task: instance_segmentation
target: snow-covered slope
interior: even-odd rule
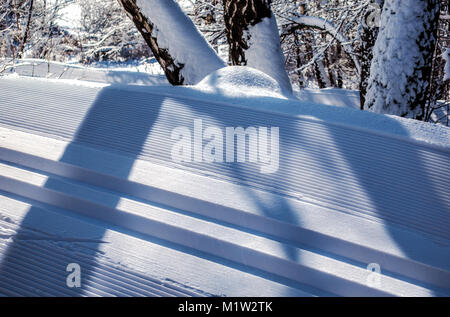
[[[5,67],[3,74],[10,76],[18,75],[22,76],[31,77],[64,80],[69,80],[73,82],[79,81],[84,86],[89,82],[109,84],[126,84],[131,83],[139,85],[169,85],[160,66],[154,59],[134,65],[129,65],[125,64],[122,68],[118,64],[108,68],[108,64],[99,64],[104,67],[87,66],[76,63],[65,63],[50,61],[39,59],[22,59],[13,63],[3,60]]]
[[[431,137],[419,131],[432,131],[431,125],[418,123],[413,131],[407,128],[410,121],[352,110],[259,96],[237,97],[224,91],[203,91],[198,87],[185,88],[128,86],[92,87],[44,80],[5,77],[0,79],[0,293],[6,295],[216,295],[239,296],[384,295],[433,296],[450,294],[450,225],[448,128],[442,127],[440,135]],[[260,174],[258,164],[218,163],[174,163],[171,159],[171,131],[178,126],[191,127],[199,117],[206,126],[278,126],[280,131],[279,170],[272,174]],[[70,263],[79,263],[83,273],[81,289],[67,288],[65,266]],[[366,268],[371,262],[381,266],[380,285],[367,283],[373,273]],[[392,135],[378,131],[380,121],[385,123]],[[365,127],[370,118],[376,123]]]

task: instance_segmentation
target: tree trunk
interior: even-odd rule
[[[363,110],[367,91],[368,80],[370,75],[370,69],[373,56],[373,49],[378,35],[379,27],[379,16],[384,4],[384,0],[379,0],[371,4],[366,12],[365,11],[364,17],[359,30],[359,40],[358,53],[360,57],[360,63],[361,69],[359,86],[360,94],[360,104],[361,110]]]
[[[322,59],[318,59],[314,64],[314,68],[319,88],[322,89],[326,88],[331,87],[331,83],[330,82],[327,74],[325,70],[324,64]]]
[[[229,45],[229,53],[231,61],[233,65],[246,65],[257,69],[265,73],[275,79],[286,93],[292,93],[292,88],[284,66],[285,60],[281,47],[277,24],[274,16],[270,8],[270,0],[223,0],[225,26],[227,33],[227,38]]]
[[[184,14],[178,4],[172,0],[149,0],[145,1],[127,0],[118,0],[149,46],[153,54],[163,69],[168,80],[173,85],[190,85],[198,83],[200,80],[210,73],[225,66],[225,64],[206,41],[189,18]]]
[[[25,47],[27,41],[31,23],[33,10],[33,6],[34,0],[30,0],[30,2],[28,12],[27,21],[24,33],[19,50],[18,54],[19,58],[22,58],[23,56],[24,51]]]
[[[390,0],[385,2],[381,17],[379,33],[373,51],[374,56],[372,62],[365,104],[363,108],[374,112],[392,114],[422,120],[424,116],[424,110],[429,90],[432,59],[436,41],[437,26],[439,15],[439,0]]]

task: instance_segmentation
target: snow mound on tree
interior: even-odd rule
[[[260,70],[245,66],[228,66],[220,69],[208,75],[199,83],[195,87],[204,92],[210,92],[217,93],[231,97],[241,97],[250,96],[265,97],[286,98],[283,93],[282,89],[277,81]]]

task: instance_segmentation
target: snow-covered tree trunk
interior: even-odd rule
[[[233,65],[244,65],[252,67],[261,71],[274,78],[285,92],[290,94],[292,91],[291,83],[285,69],[285,60],[284,55],[281,49],[280,40],[277,23],[270,7],[270,0],[223,0],[224,10],[224,18],[228,41],[230,58]]]
[[[374,56],[372,61],[365,104],[363,108],[374,112],[392,114],[410,118],[422,119],[424,115],[424,110],[427,99],[433,54],[436,41],[437,26],[439,11],[439,0],[386,0],[384,6],[381,17],[380,28],[373,52]]]
[[[134,23],[141,34],[149,46],[164,71],[169,82],[174,85],[189,85],[196,84],[208,74],[226,65],[207,42],[197,29],[193,23],[183,12],[177,3],[173,0],[118,0]]]
[[[25,30],[23,36],[22,41],[20,45],[19,52],[19,56],[20,58],[23,57],[24,50],[26,45],[30,30],[31,23],[33,10],[33,6],[34,0],[30,0],[29,3],[29,5],[27,19]]]
[[[314,66],[318,83],[320,89],[331,87],[331,83],[327,73],[325,70],[323,59],[319,59],[315,62]]]
[[[373,49],[378,35],[381,11],[384,4],[384,0],[376,0],[370,5],[365,13],[360,27],[358,31],[359,39],[358,53],[360,57],[360,65],[361,69],[359,86],[360,96],[360,103],[361,109],[364,109],[364,105],[367,91],[368,80],[370,75],[370,69],[373,56]]]

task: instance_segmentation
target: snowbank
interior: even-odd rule
[[[286,98],[283,94],[283,89],[277,81],[263,72],[248,66],[230,66],[219,69],[206,77],[198,84],[194,87],[204,92],[211,93],[219,93],[227,97],[244,97],[254,96],[263,97]]]
[[[300,89],[295,89],[294,94],[296,98],[303,102],[340,107],[355,109],[360,110],[360,94],[358,90],[352,90],[336,88],[315,89],[305,88]]]
[[[0,63],[4,63],[5,71],[0,76],[15,74],[21,76],[50,79],[85,86],[90,84],[88,82],[104,84],[125,84],[148,85],[160,85],[165,86],[170,85],[158,63],[146,62],[145,60],[134,63],[98,63],[88,66],[71,62],[66,63],[39,59],[21,59],[14,62],[0,58]]]
[[[298,99],[288,98],[282,94],[280,86],[275,80],[258,70],[245,66],[233,66],[220,69],[210,74],[197,85],[178,87],[171,86],[162,78],[140,72],[119,72],[132,75],[121,77],[112,81],[110,76],[98,76],[97,73],[108,74],[112,72],[95,72],[86,70],[83,77],[73,77],[74,73],[66,71],[62,77],[53,80],[60,82],[62,78],[66,84],[93,86],[87,80],[112,85],[118,89],[130,90],[176,97],[181,97],[204,102],[219,103],[225,106],[238,106],[295,116],[309,120],[320,121],[371,131],[433,144],[450,150],[450,128],[440,124],[433,124],[391,115],[387,115],[358,110],[358,92],[335,89],[317,90],[304,90],[296,93]],[[0,77],[0,80],[16,80],[32,82],[38,80],[48,81],[51,79],[41,79],[34,77],[20,77],[16,75]],[[148,76],[143,82],[136,86],[136,75]],[[25,71],[17,73],[23,76]]]

